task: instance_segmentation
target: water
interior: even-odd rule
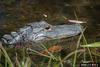
[[[23,1],[19,0],[8,0],[10,1],[5,0],[1,0],[0,3],[0,36],[1,36],[6,33],[10,33],[11,31],[15,31],[19,28],[24,26],[27,22],[28,23],[41,20],[46,20],[48,23],[56,25],[54,24],[65,24],[67,22],[66,18],[69,19],[77,19],[78,17],[78,20],[86,21],[87,23],[83,25],[87,27],[85,34],[86,34],[87,38],[89,38],[95,41],[100,41],[100,21],[99,23],[100,19],[100,12],[99,14],[100,10],[100,7],[98,1],[100,0],[94,0],[96,1],[92,0],[93,1],[87,0],[82,1],[76,0],[68,0],[70,1],[62,0],[53,0],[55,1],[49,0],[26,0],[28,1],[22,0]],[[75,15],[76,13],[77,17]]]

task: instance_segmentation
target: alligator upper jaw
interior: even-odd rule
[[[38,42],[39,41],[44,41],[48,40],[59,39],[63,38],[72,37],[78,35],[80,33],[81,33],[82,30],[80,25],[78,24],[73,24],[71,25],[62,25],[52,26],[52,28],[50,30],[46,31],[44,32],[46,33],[42,32],[44,33],[40,32],[42,33],[38,34],[42,36],[37,37],[36,41]]]

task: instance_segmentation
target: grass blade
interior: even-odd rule
[[[0,43],[0,48],[4,54],[5,57],[9,65],[9,67],[14,67],[14,66],[11,60],[6,51],[3,47],[1,41]]]

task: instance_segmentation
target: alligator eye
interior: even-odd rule
[[[44,28],[47,30],[50,30],[52,28],[49,26]]]

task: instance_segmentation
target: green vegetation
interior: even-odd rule
[[[69,66],[69,67],[73,66],[74,67],[78,67],[80,61],[81,63],[84,62],[89,62],[87,61],[94,62],[99,62],[100,60],[96,59],[99,57],[100,57],[100,53],[96,50],[94,50],[94,48],[98,48],[96,49],[100,48],[100,42],[96,42],[91,44],[87,44],[86,40],[83,34],[83,31],[78,39],[77,44],[76,42],[76,47],[74,48],[77,48],[73,51],[64,56],[62,56],[60,52],[56,53],[52,53],[48,51],[47,47],[45,45],[41,44],[42,47],[47,51],[48,55],[42,54],[42,53],[30,48],[28,48],[22,47],[21,49],[17,49],[17,47],[15,52],[14,50],[16,49],[8,48],[11,50],[7,50],[9,49],[3,47],[1,42],[0,45],[0,59],[2,63],[0,63],[0,66],[3,67],[32,67],[30,66],[35,67],[64,67],[66,66],[66,62]],[[83,43],[86,45],[81,45]],[[12,54],[16,54],[12,56],[11,54]],[[84,40],[83,41],[83,42],[80,41]],[[13,53],[12,52],[13,50]]]

